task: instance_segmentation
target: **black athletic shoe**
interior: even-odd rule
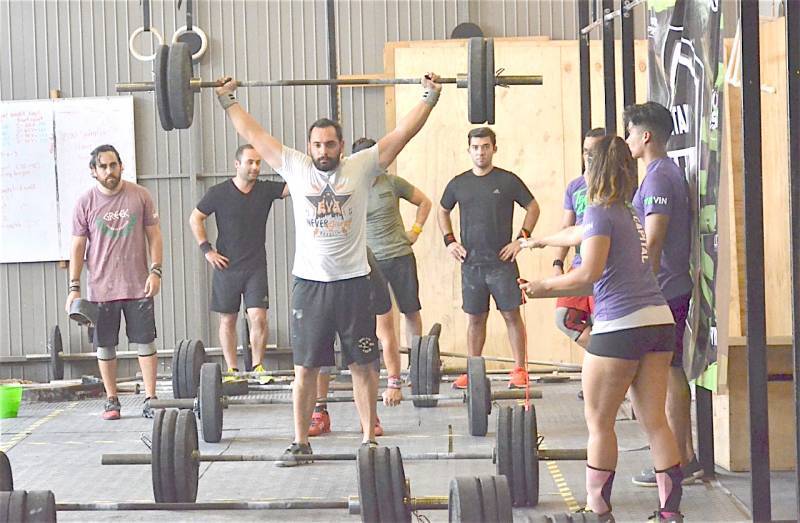
[[[301,459],[313,454],[311,447],[309,443],[304,444],[293,442],[284,452],[280,460],[275,462],[275,466],[280,467],[293,467],[302,464],[311,462],[314,460],[306,459]]]

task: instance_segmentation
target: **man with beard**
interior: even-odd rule
[[[309,127],[307,155],[284,146],[264,129],[237,102],[234,95],[237,84],[230,78],[222,78],[217,93],[219,101],[241,137],[254,146],[264,159],[287,183],[294,198],[296,249],[293,269],[292,314],[292,344],[295,375],[293,403],[295,437],[277,466],[293,466],[304,462],[297,457],[311,454],[308,431],[316,399],[316,383],[320,367],[334,365],[334,339],[339,333],[343,361],[352,373],[355,400],[363,433],[363,444],[374,445],[378,373],[374,363],[379,357],[375,326],[375,317],[371,302],[365,231],[368,193],[373,180],[390,164],[413,136],[422,128],[438,99],[441,89],[436,75],[429,73],[422,81],[424,91],[420,100],[393,130],[372,147],[347,157],[343,156],[344,142],[340,124],[328,119],[319,119]]]
[[[155,398],[157,361],[155,342],[156,334],[153,297],[159,292],[161,283],[162,241],[158,215],[149,191],[135,183],[122,180],[123,165],[118,152],[112,145],[102,145],[92,150],[89,165],[97,184],[78,199],[73,213],[73,233],[69,264],[70,284],[65,309],[69,314],[72,302],[81,296],[80,278],[86,253],[89,299],[98,304],[98,317],[93,330],[93,343],[97,351],[98,364],[107,395],[103,419],[110,420],[119,419],[121,410],[116,388],[117,367],[116,348],[118,341],[121,312],[125,315],[127,337],[131,347],[137,351],[146,393],[143,412],[144,417],[154,416],[148,401]],[[151,264],[148,269],[148,252]]]
[[[211,310],[220,313],[219,336],[228,370],[236,373],[236,350],[237,342],[236,323],[242,297],[250,323],[250,342],[254,372],[266,371],[262,365],[268,333],[267,312],[269,305],[265,240],[267,220],[274,200],[285,197],[289,192],[284,182],[258,181],[262,158],[250,143],[236,149],[234,165],[236,172],[234,177],[210,188],[192,212],[189,220],[192,231],[204,256],[213,269]],[[218,233],[216,250],[207,238],[205,221],[211,214],[215,214]],[[226,376],[225,381],[235,377]],[[244,345],[249,340],[241,340]]]

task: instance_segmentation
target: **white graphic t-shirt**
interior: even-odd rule
[[[378,166],[378,145],[344,158],[335,171],[325,172],[316,169],[310,156],[287,147],[283,148],[282,157],[283,165],[277,172],[287,182],[292,197],[296,234],[296,248],[292,275],[303,279],[326,282],[347,279],[366,275],[370,272],[366,254],[366,214],[369,189],[375,177],[382,173]]]

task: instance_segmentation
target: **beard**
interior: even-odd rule
[[[335,170],[338,166],[340,162],[338,157],[322,157],[318,158],[312,158],[312,161],[316,169],[320,171],[327,172]]]
[[[112,190],[116,189],[119,185],[121,181],[121,177],[109,176],[100,182],[106,189]]]

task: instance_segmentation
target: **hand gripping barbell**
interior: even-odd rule
[[[193,120],[195,92],[202,88],[213,88],[222,86],[218,81],[204,81],[192,78],[192,66],[191,51],[187,45],[179,42],[171,46],[163,45],[156,50],[154,77],[154,82],[116,83],[116,92],[133,92],[154,91],[161,124],[165,130],[190,128]],[[438,83],[455,84],[460,88],[466,88],[468,93],[468,118],[471,123],[494,123],[495,111],[495,87],[515,85],[542,85],[542,75],[502,76],[495,73],[493,39],[471,38],[468,43],[468,73],[454,78],[441,78]],[[314,79],[237,82],[244,87],[337,86],[420,84],[420,78],[338,78],[334,79]]]

